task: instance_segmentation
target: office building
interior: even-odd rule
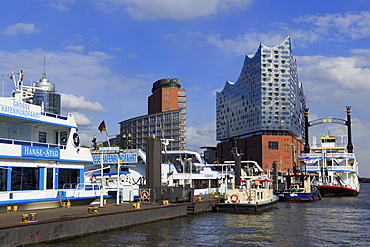
[[[246,55],[240,75],[235,83],[227,82],[222,91],[217,93],[216,100],[216,133],[218,144],[217,152],[219,161],[229,160],[233,159],[233,152],[244,153],[244,160],[251,159],[260,163],[263,168],[269,168],[274,161],[278,162],[280,170],[292,169],[292,166],[297,164],[297,155],[302,148],[302,140],[304,140],[304,112],[306,108],[305,97],[302,86],[298,80],[296,61],[293,57],[290,36],[287,36],[284,40],[275,46],[267,46],[261,43],[255,55]]]
[[[120,134],[119,139],[123,148],[137,148],[146,149],[146,140],[153,135],[158,139],[168,140],[167,150],[185,150],[186,140],[186,90],[181,88],[180,81],[175,78],[166,78],[154,82],[152,89],[152,94],[148,98],[148,115],[140,116],[120,122]]]

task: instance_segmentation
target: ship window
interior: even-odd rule
[[[46,139],[47,135],[46,132],[39,132],[39,142],[42,143],[46,143],[47,137]]]
[[[53,179],[54,175],[53,168],[47,168],[47,174],[46,185],[46,189],[53,189]]]
[[[268,149],[272,149],[277,150],[278,148],[278,142],[268,142]]]
[[[58,189],[74,189],[78,183],[79,174],[79,170],[77,169],[58,169]]]
[[[6,188],[7,174],[8,170],[6,169],[0,169],[0,191],[5,191],[8,189]]]
[[[11,178],[11,190],[38,190],[39,188],[39,168],[14,167],[12,167]]]

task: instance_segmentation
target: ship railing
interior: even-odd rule
[[[66,149],[66,145],[62,145],[47,143],[34,142],[30,141],[18,140],[2,138],[0,138],[0,143],[6,144],[17,145],[27,146],[40,147],[49,148],[62,149]]]
[[[81,191],[95,191],[100,190],[101,186],[101,184],[99,183],[65,183],[67,184],[63,184],[62,191],[67,191],[74,190],[73,192],[73,196],[77,196]]]
[[[332,166],[331,165],[326,167],[330,172],[330,170],[341,171],[351,171],[355,172],[357,171],[355,166],[340,166],[336,165]],[[301,172],[308,171],[320,171],[321,167],[322,166],[315,165],[317,166],[300,166],[300,170]]]
[[[60,119],[65,120],[69,119],[68,118],[68,117],[60,115],[47,112],[41,112],[41,116],[42,115],[46,116]]]
[[[63,184],[62,190],[72,189],[79,190],[96,190],[100,188],[100,183],[67,183]]]
[[[340,158],[355,158],[355,154],[351,153],[325,153],[325,157],[327,158],[331,158],[335,157]],[[321,153],[308,153],[306,154],[302,154],[300,155],[300,159],[311,158],[321,159],[323,158],[323,154]]]

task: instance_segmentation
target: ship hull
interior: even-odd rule
[[[233,213],[254,214],[259,214],[273,209],[275,203],[280,199],[276,196],[274,196],[271,200],[263,202],[257,203],[220,203],[216,204],[216,206],[217,212],[226,213]]]
[[[279,201],[282,202],[313,202],[321,199],[320,194],[321,193],[317,190],[309,193],[307,193],[301,192],[303,193],[297,192],[280,192],[277,194],[279,197]]]
[[[359,194],[359,191],[348,187],[336,186],[324,185],[322,185],[318,187],[318,191],[319,190],[321,195],[325,197],[346,196],[350,196],[355,197]]]

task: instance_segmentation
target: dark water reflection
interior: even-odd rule
[[[278,203],[273,211],[258,215],[242,215],[211,213],[168,220],[145,224],[125,229],[121,231],[115,231],[99,234],[95,234],[81,238],[56,243],[37,245],[38,246],[107,246],[230,246],[370,246],[370,184],[361,184],[361,192],[358,197],[336,198],[324,198],[320,201],[313,203]]]

